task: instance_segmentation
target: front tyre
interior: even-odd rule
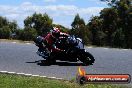
[[[93,55],[88,52],[85,52],[82,56],[80,60],[82,62],[83,62],[84,65],[93,65],[93,64],[95,60],[93,56]]]
[[[52,65],[50,64],[55,64],[56,62],[56,60],[53,54],[51,55],[46,59],[46,63]]]

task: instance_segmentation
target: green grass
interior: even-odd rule
[[[120,86],[107,84],[92,84],[80,85],[76,83],[75,84],[75,80],[73,78],[72,81],[57,80],[45,78],[37,77],[26,76],[20,75],[10,74],[6,74],[0,73],[0,88],[128,88],[124,86],[125,87],[121,86],[123,87]]]

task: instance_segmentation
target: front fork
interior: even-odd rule
[[[45,59],[47,59],[50,55],[50,53],[47,49],[43,50],[39,48],[37,52],[36,51],[37,54]]]

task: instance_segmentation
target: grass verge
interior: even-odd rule
[[[45,78],[37,77],[25,76],[21,75],[9,74],[0,73],[0,88],[129,88],[125,86],[112,85],[108,84],[92,84],[80,85],[76,83],[73,80],[71,81],[58,80]]]

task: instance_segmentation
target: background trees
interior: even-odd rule
[[[46,35],[50,30],[53,26],[59,27],[62,32],[66,32],[76,36],[82,38],[85,44],[90,44],[98,46],[108,46],[113,47],[128,48],[132,48],[132,1],[130,0],[100,0],[106,2],[107,2],[109,6],[109,8],[105,8],[100,12],[100,16],[92,16],[88,23],[85,23],[84,19],[79,16],[79,14],[76,14],[72,23],[71,24],[71,29],[69,29],[59,24],[53,24],[53,20],[45,13],[43,14],[39,13],[35,13],[32,15],[27,17],[24,21],[24,28],[22,29],[19,28],[16,22],[17,21],[10,22],[5,18],[0,16],[0,38],[10,38],[11,36],[11,34],[16,34],[16,39],[27,40],[32,40],[38,35]]]
[[[16,31],[17,39],[24,40],[29,40],[27,41],[33,40],[35,40],[33,39],[37,37],[37,31],[33,28],[29,28],[27,27],[23,29],[20,29]]]
[[[72,27],[71,31],[70,29],[70,34],[72,35],[76,35],[74,36],[82,38],[85,44],[88,44],[89,42],[89,31],[86,25],[85,24],[84,20],[81,18],[80,18],[79,14],[77,14],[74,19],[74,20],[71,25]]]
[[[103,31],[103,21],[100,17],[96,16],[94,17],[92,17],[90,21],[87,25],[91,33],[91,41],[93,45],[96,45],[101,46],[105,45],[105,39],[106,35]]]
[[[3,38],[9,38],[10,37],[10,33],[11,31],[9,27],[10,26],[2,26],[4,27],[0,28],[0,38],[1,38],[5,39]]]
[[[109,36],[107,40],[109,40],[109,45],[111,40],[111,44],[113,44],[109,46],[123,47],[128,48],[132,48],[132,36],[131,38],[132,32],[132,25],[131,27],[132,23],[132,1],[130,0],[119,0],[121,1],[115,0],[100,0],[103,1],[109,2],[110,8],[107,9],[107,10],[106,12],[104,8],[101,12],[101,17],[103,18],[104,22],[104,28],[103,28],[104,30],[108,27],[109,31],[107,35],[108,36]],[[113,37],[110,38],[110,36],[112,36],[113,34]],[[108,11],[109,10],[111,9],[111,12]],[[110,13],[111,15],[113,17],[110,17]],[[109,16],[108,14],[109,12]],[[117,37],[118,35],[118,39]],[[108,22],[108,25],[107,24]]]
[[[17,23],[15,21],[11,22],[9,22],[5,17],[1,17],[0,15],[0,38],[10,38],[11,34],[14,32],[15,32],[15,31],[17,28]]]
[[[43,35],[44,34],[45,35],[48,31],[49,33],[49,31],[52,27],[52,20],[46,13],[44,14],[38,13],[40,14],[35,13],[31,16],[27,17],[24,21],[25,27],[32,28],[36,29],[36,30],[39,35]]]

